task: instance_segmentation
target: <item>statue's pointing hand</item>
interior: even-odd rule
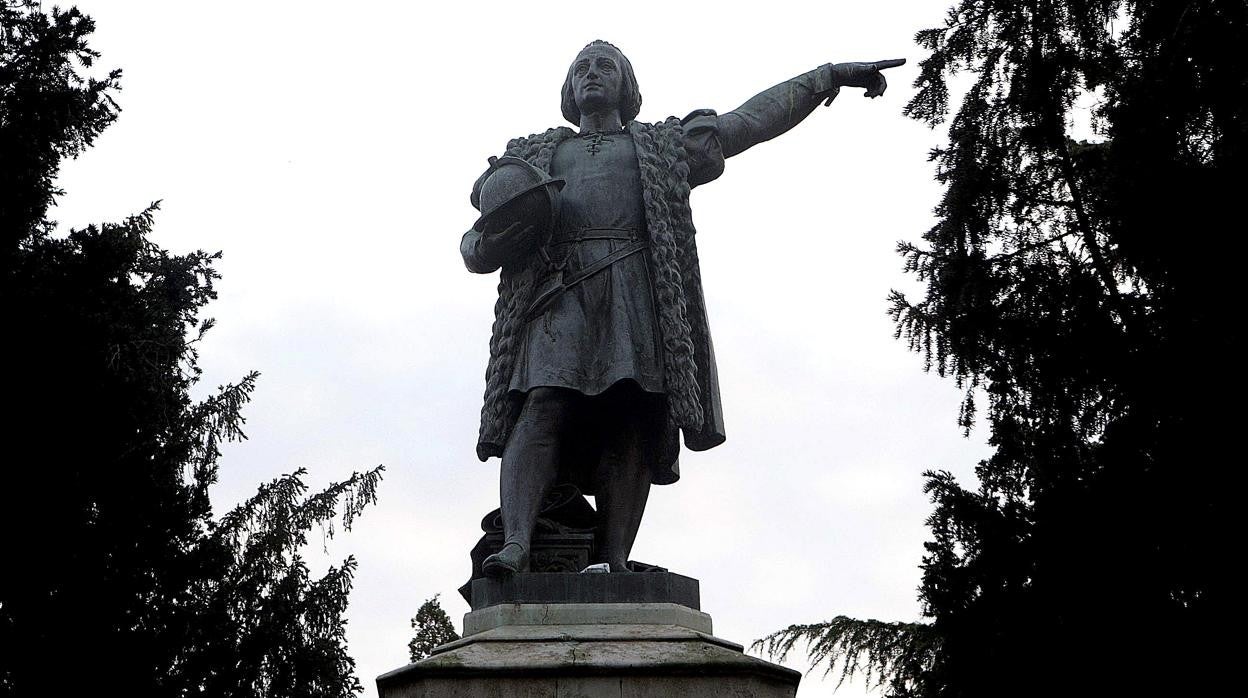
[[[888,86],[882,71],[886,69],[900,66],[905,64],[906,58],[868,62],[861,62],[839,63],[832,66],[834,85],[841,86],[866,88],[865,97],[874,98],[882,95]]]

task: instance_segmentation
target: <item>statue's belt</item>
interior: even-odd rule
[[[531,321],[545,311],[550,304],[564,292],[621,260],[647,248],[648,242],[631,238],[609,237],[593,234],[598,230],[582,232],[591,233],[571,240],[564,240],[558,242],[572,242],[591,239],[633,239],[630,243],[621,247],[585,266],[570,275],[562,268],[557,269],[552,281],[545,286],[534,298],[524,315],[525,321]]]
[[[568,244],[577,242],[597,240],[620,240],[637,241],[642,231],[635,228],[597,227],[587,227],[570,230],[561,230],[553,232],[548,245],[555,245]]]

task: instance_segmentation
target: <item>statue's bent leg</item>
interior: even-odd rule
[[[636,409],[624,408],[616,413],[618,428],[613,429],[595,474],[599,520],[599,546],[601,560],[610,564],[611,572],[628,572],[627,561],[637,534],[647,501],[651,483],[649,464],[645,462],[643,415]]]
[[[554,484],[558,473],[560,444],[563,438],[568,418],[578,394],[564,388],[540,387],[529,391],[522,409],[504,450],[502,458],[500,484],[500,500],[505,539],[504,549],[487,559],[483,565],[486,572],[495,575],[527,570],[532,534],[543,498]]]

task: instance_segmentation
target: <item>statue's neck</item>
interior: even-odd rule
[[[586,134],[596,132],[617,132],[623,129],[622,121],[618,109],[606,112],[582,114],[578,126],[579,134]]]

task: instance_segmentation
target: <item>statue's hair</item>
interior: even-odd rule
[[[621,74],[622,80],[620,100],[621,123],[625,125],[634,120],[639,113],[642,101],[636,77],[630,61],[617,47],[603,40],[595,40],[584,47],[578,55],[588,49],[597,46],[606,46],[615,51],[621,58]],[[581,113],[576,103],[572,84],[576,62],[575,58],[568,70],[561,92],[561,110],[565,119],[573,124],[579,124]]]

